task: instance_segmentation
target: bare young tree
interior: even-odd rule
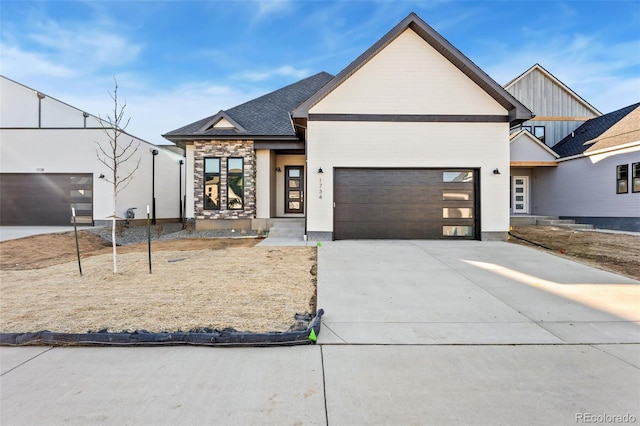
[[[139,167],[142,158],[138,157],[136,165],[128,170],[124,170],[124,163],[130,160],[136,161],[133,157],[138,150],[140,143],[135,146],[133,138],[126,142],[128,136],[125,132],[131,118],[124,119],[124,114],[127,102],[121,103],[118,99],[118,81],[114,78],[115,87],[113,92],[108,92],[113,102],[113,110],[104,119],[100,116],[100,123],[108,141],[108,146],[95,142],[98,146],[96,153],[98,160],[110,170],[110,176],[105,178],[113,187],[112,233],[113,263],[113,272],[117,273],[116,229],[117,215],[117,196],[131,181],[134,174]],[[124,144],[120,141],[125,138]]]

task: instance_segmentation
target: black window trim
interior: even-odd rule
[[[244,174],[245,164],[244,157],[227,157],[226,168],[226,186],[227,196],[226,198],[227,210],[244,210],[245,203],[244,190],[245,190],[244,183]],[[243,180],[242,189],[241,194],[237,194],[241,199],[240,207],[231,207],[229,204],[229,197],[230,177],[233,176],[241,176]],[[240,172],[231,173],[229,169],[229,161],[235,159],[241,160],[242,164],[242,168]]]
[[[203,186],[203,210],[212,211],[217,211],[221,210],[221,166],[222,164],[221,157],[205,157],[203,161],[203,179],[204,177]],[[208,208],[206,198],[207,200],[206,188],[207,176],[215,176],[217,175],[219,179],[218,188],[218,204],[217,208]],[[206,173],[206,164],[207,160],[218,160],[218,173]]]
[[[627,194],[629,191],[629,184],[628,186],[629,178],[629,170],[628,164],[622,164],[616,166],[616,194]],[[620,184],[623,180],[624,181],[626,185],[625,186],[625,191],[620,191]],[[621,169],[625,171],[625,177],[623,178],[619,178]]]
[[[632,193],[640,193],[640,162],[634,162],[636,163],[632,163],[631,170],[632,177],[631,184]],[[635,182],[636,184],[636,179],[639,183],[638,186],[638,190],[634,189],[636,188]]]

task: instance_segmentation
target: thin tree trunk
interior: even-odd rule
[[[116,197],[114,194],[114,204],[112,222],[112,239],[113,261],[113,271],[115,275],[117,272],[117,256],[116,245],[117,247],[116,240],[116,222],[117,224],[116,217]]]

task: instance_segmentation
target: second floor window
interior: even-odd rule
[[[541,142],[545,143],[545,126],[534,126],[534,136],[540,140]]]

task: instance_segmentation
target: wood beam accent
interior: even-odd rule
[[[558,116],[537,116],[533,118],[529,121],[586,121],[597,117],[578,117]]]
[[[557,167],[559,163],[552,161],[511,161],[510,164],[511,167]]]

